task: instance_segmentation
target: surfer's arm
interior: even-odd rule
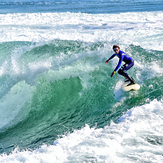
[[[122,53],[119,58],[119,60],[118,64],[114,70],[115,73],[119,68],[120,67],[123,60],[123,58]]]
[[[115,73],[115,71],[113,71],[113,74],[112,72],[111,77],[113,77]]]
[[[118,64],[113,72],[112,71],[111,77],[113,77],[115,73],[119,68],[123,60],[123,56],[121,55],[120,55]]]
[[[104,63],[106,64],[113,58],[114,58],[116,54],[114,54]]]
[[[109,62],[109,58],[105,63],[106,64]]]

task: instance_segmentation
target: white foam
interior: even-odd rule
[[[130,44],[139,45],[145,48],[149,49],[162,50],[163,42],[163,37],[162,33],[163,27],[163,12],[135,12],[131,13],[109,14],[95,14],[73,13],[27,13],[5,14],[0,14],[0,32],[1,42],[10,41],[36,41],[36,42],[52,40],[56,39],[67,40],[78,40],[88,42],[97,41],[122,42],[127,45]]]
[[[133,69],[135,70],[133,71],[136,71],[136,78],[140,85],[140,82],[141,84],[143,80],[146,80],[151,79],[157,76],[157,77],[162,76],[163,72],[163,69],[161,64],[156,61],[149,62],[143,63],[135,61],[135,63],[134,67],[137,67]]]
[[[119,80],[116,84],[114,91],[115,97],[113,97],[117,100],[122,100],[124,98],[123,93],[125,91],[122,91],[122,87],[123,81],[121,80]]]
[[[91,128],[87,125],[80,130],[76,130],[72,133],[65,136],[55,141],[54,144],[49,146],[45,145],[38,149],[33,151],[22,151],[16,150],[12,152],[14,153],[7,155],[3,153],[0,157],[0,162],[16,163],[22,162],[26,163],[33,162],[39,163],[41,162],[45,162],[49,163],[54,162],[58,163],[67,162],[114,162],[151,162],[163,162],[162,154],[163,150],[162,146],[163,140],[162,133],[163,135],[163,101],[154,100],[148,104],[138,107],[133,108],[120,118],[118,125],[112,122],[110,126],[106,126],[99,129]]]
[[[21,120],[23,120],[22,119],[24,115],[19,115],[20,112],[23,107],[29,98],[31,93],[31,87],[26,84],[25,81],[20,81],[22,82],[19,82],[11,88],[9,92],[4,96],[0,99],[0,120],[1,118],[0,125],[0,132],[2,128],[12,126],[14,124],[15,124]],[[28,112],[27,110],[24,112]]]

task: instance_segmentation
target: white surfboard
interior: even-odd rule
[[[140,85],[136,83],[131,85],[127,86],[130,82],[124,82],[123,86],[122,84],[122,89],[125,91],[135,90],[139,90],[140,89]]]

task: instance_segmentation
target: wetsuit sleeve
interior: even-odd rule
[[[116,72],[119,68],[120,67],[123,60],[123,55],[121,54],[120,53],[118,65],[116,67],[114,71]]]
[[[116,54],[114,54],[107,60],[110,60],[116,56]]]

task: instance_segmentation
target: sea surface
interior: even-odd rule
[[[0,0],[0,163],[163,163],[163,0],[58,0]],[[137,91],[124,92],[121,87],[125,79],[116,73],[112,79],[110,76],[118,62],[118,58],[114,58],[106,66],[105,62],[113,53],[112,46],[117,43],[123,52],[124,51],[135,60],[134,66],[128,72],[136,81],[142,87]]]

